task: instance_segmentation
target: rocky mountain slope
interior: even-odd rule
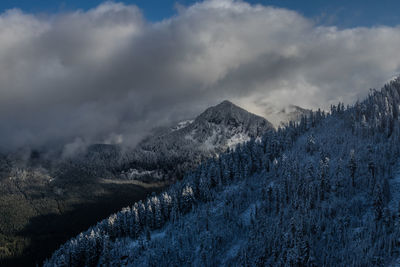
[[[259,138],[268,131],[273,130],[273,125],[265,119],[249,112],[239,107],[228,101],[225,101],[213,107],[209,108],[193,120],[181,122],[175,126],[147,138],[138,145],[138,148],[131,152],[127,157],[131,159],[130,166],[125,173],[130,171],[137,172],[138,167],[142,171],[155,171],[168,173],[168,177],[175,176],[181,177],[184,171],[194,167],[203,160],[210,157],[215,156],[225,151],[229,148],[233,148],[238,144],[248,141],[252,138]]]
[[[181,149],[188,147],[192,150],[198,150],[211,153],[220,153],[228,148],[232,148],[237,144],[255,138],[262,136],[265,132],[272,129],[272,124],[262,117],[252,114],[228,101],[224,101],[218,105],[209,108],[192,121],[179,122],[178,126],[173,128],[174,130],[167,134],[151,137],[139,145],[141,149],[151,151],[156,151],[160,148],[166,146],[173,149],[177,152]]]

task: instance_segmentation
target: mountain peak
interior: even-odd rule
[[[218,127],[225,127],[234,131],[243,131],[249,134],[250,137],[255,137],[259,135],[264,131],[269,128],[273,128],[272,124],[265,119],[257,115],[251,113],[227,100],[226,100],[215,106],[211,107],[207,109],[201,114],[196,118],[195,122],[192,127],[202,125],[207,128],[210,127],[209,124],[218,125]]]
[[[221,153],[228,147],[234,147],[236,144],[245,142],[253,138],[261,137],[267,131],[273,129],[273,125],[264,118],[251,113],[227,100],[219,104],[208,108],[191,122],[179,124],[172,131],[154,138],[150,138],[141,144],[141,148],[147,151],[155,151],[159,148],[167,147],[168,153],[176,149],[175,154],[187,154],[189,150],[191,153],[196,153],[199,155],[209,155],[209,153]]]
[[[232,103],[232,102],[228,100],[225,100],[220,103],[221,104],[216,105],[216,107],[219,106],[236,106],[236,105]]]
[[[227,100],[224,100],[224,101],[217,105],[210,107],[203,112],[203,113],[198,116],[198,119],[211,121],[218,120],[215,122],[219,123],[220,121],[221,120],[231,118],[235,118],[241,120],[240,118],[246,117],[250,115],[250,114],[256,116],[256,115],[250,113],[244,109],[238,106]]]
[[[232,108],[239,109],[245,111],[245,110],[236,105],[230,101],[229,100],[225,100],[220,103],[214,106],[210,107],[210,109],[227,109]]]

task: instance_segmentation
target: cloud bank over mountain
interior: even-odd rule
[[[14,148],[22,146],[38,146],[57,143],[69,143],[69,148],[80,142],[122,142],[133,145],[152,128],[170,121],[194,116],[206,107],[227,98],[249,110],[261,115],[266,105],[284,106],[294,104],[307,108],[324,108],[339,101],[350,103],[367,94],[371,85],[378,87],[394,75],[400,74],[400,27],[385,27],[339,29],[335,27],[321,26],[293,11],[230,0],[209,0],[186,7],[179,6],[177,16],[155,23],[147,21],[137,7],[109,1],[91,10],[52,14],[28,14],[18,10],[8,10],[0,15],[0,148]]]

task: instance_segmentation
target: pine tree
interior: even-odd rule
[[[378,184],[374,192],[374,200],[373,204],[374,208],[374,213],[375,217],[374,218],[377,224],[382,219],[383,215],[383,200],[382,191],[380,185]]]
[[[164,220],[161,208],[161,204],[157,196],[153,196],[155,197],[152,197],[152,201],[154,216],[154,226],[155,228],[159,228],[163,225],[164,221]]]
[[[111,243],[109,239],[108,235],[104,235],[103,240],[101,257],[99,261],[99,266],[111,266],[111,263],[113,259],[113,256],[111,252],[112,248]]]
[[[354,150],[351,150],[350,153],[350,159],[348,164],[349,172],[350,170],[351,182],[352,186],[355,187],[355,176],[357,168],[357,164],[356,162]]]
[[[194,201],[194,196],[193,191],[191,186],[187,185],[183,188],[182,193],[182,211],[185,213],[190,210]]]

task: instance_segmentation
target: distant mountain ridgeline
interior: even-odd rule
[[[228,101],[224,101],[218,105],[209,108],[195,119],[181,122],[174,126],[160,130],[145,138],[134,150],[123,151],[116,145],[108,145],[98,144],[89,146],[85,152],[75,156],[64,162],[59,170],[58,175],[62,180],[85,179],[103,177],[130,179],[136,179],[148,182],[161,180],[168,181],[174,181],[183,177],[184,172],[194,168],[202,161],[225,151],[229,148],[233,148],[238,144],[248,141],[252,138],[260,137],[266,132],[273,129],[273,125],[263,118],[254,114],[250,113]]]

